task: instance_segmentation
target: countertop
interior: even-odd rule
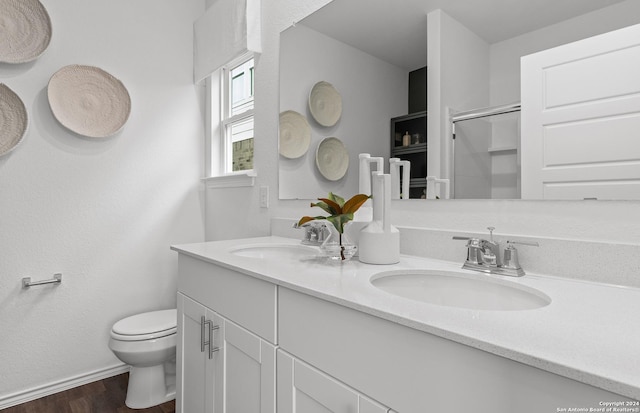
[[[528,273],[523,277],[510,277],[487,275],[461,269],[461,263],[402,255],[397,265],[370,265],[359,262],[357,258],[341,263],[318,257],[271,259],[244,257],[231,253],[235,248],[259,245],[300,245],[299,240],[272,236],[179,245],[170,247],[177,252],[231,269],[300,292],[507,358],[616,393],[640,401],[640,289]],[[464,272],[474,276],[493,278],[539,290],[551,299],[550,305],[536,309],[516,311],[496,311],[467,309],[430,304],[395,296],[373,286],[369,280],[377,273],[405,269],[425,269]]]

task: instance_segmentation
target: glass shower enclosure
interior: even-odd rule
[[[489,107],[456,113],[450,117],[453,143],[452,158],[451,190],[452,198],[459,199],[520,199],[520,102],[508,105]]]

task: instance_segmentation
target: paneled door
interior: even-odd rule
[[[523,57],[521,61],[522,121],[521,163],[522,167],[522,199],[640,199],[640,87],[640,25],[635,25]]]
[[[275,413],[275,347],[271,344],[199,303],[178,292],[177,394],[176,399],[176,409],[178,413]]]
[[[228,413],[275,413],[275,394],[276,390],[275,361],[275,346],[230,321],[224,319],[224,333],[221,337],[221,345],[224,350],[224,409],[216,409],[216,412],[221,411]]]
[[[222,365],[215,350],[215,340],[212,334],[219,330],[222,320],[211,310],[178,292],[178,309],[177,378],[176,409],[177,413],[214,413],[214,400],[222,398],[221,374],[216,374],[217,370],[221,371]],[[213,331],[210,322],[219,328]]]

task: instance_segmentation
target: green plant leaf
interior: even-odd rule
[[[322,209],[331,215],[335,215],[336,214],[336,210],[328,204],[326,202],[322,201],[322,202],[315,203],[311,203],[311,207],[318,207]]]
[[[357,194],[351,198],[344,204],[343,209],[343,213],[354,213],[371,197],[364,194]]]
[[[345,199],[331,192],[329,192],[329,199],[333,201],[338,204],[341,208],[343,207],[345,203]]]
[[[309,216],[304,216],[298,221],[297,226],[300,226],[308,222],[315,220],[326,220],[327,218],[328,217],[320,216],[313,217]]]
[[[353,213],[349,213],[347,214],[343,214],[327,217],[327,220],[333,224],[336,229],[340,234],[344,234],[344,227],[347,223],[353,219]]]
[[[338,215],[342,213],[342,208],[339,204],[334,201],[330,199],[324,198],[319,198],[317,199],[328,205],[331,210],[327,211],[332,215]]]

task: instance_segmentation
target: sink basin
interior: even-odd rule
[[[548,296],[538,290],[511,282],[488,277],[482,274],[478,275],[449,271],[415,270],[385,272],[374,275],[370,281],[376,287],[394,295],[427,303],[445,306],[479,310],[488,310],[507,311],[536,309],[550,304],[551,300]]]
[[[309,246],[286,244],[261,244],[259,245],[251,245],[239,247],[229,250],[232,254],[244,257],[267,259],[308,259],[315,258],[320,253],[317,249]]]

